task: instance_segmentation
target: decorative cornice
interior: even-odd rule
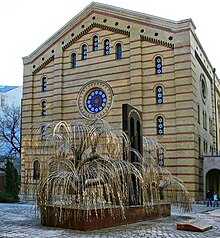
[[[117,33],[128,36],[130,36],[130,32],[128,31],[127,31],[120,29],[112,27],[107,26],[102,24],[96,23],[94,23],[94,22],[90,25],[79,34],[76,36],[61,48],[64,50],[65,50],[78,40],[83,36],[89,32],[89,31],[95,27],[99,28],[103,30],[107,30],[112,32]]]
[[[32,72],[32,75],[35,75],[37,73],[47,65],[54,60],[54,55],[52,56],[45,61],[38,67]]]
[[[169,43],[165,41],[160,40],[146,36],[140,35],[141,40],[147,41],[151,43],[153,43],[159,45],[165,46],[165,47],[174,49],[174,44],[170,43]]]

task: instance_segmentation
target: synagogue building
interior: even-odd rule
[[[141,152],[140,140],[142,136],[151,137],[163,145],[164,153],[158,160],[159,165],[165,167],[174,175],[182,179],[193,199],[202,199],[209,185],[203,172],[205,155],[218,154],[219,148],[219,110],[220,88],[219,81],[214,69],[205,52],[196,34],[196,27],[191,19],[176,21],[93,2],[60,29],[33,52],[29,56],[23,57],[24,70],[22,117],[22,192],[27,194],[27,189],[35,186],[39,180],[41,166],[44,162],[38,154],[29,153],[30,139],[35,135],[29,130],[31,125],[38,123],[42,125],[42,133],[44,133],[44,124],[49,123],[79,121],[86,123],[96,118],[102,118],[115,127],[123,130],[130,135],[132,146]],[[213,164],[213,169],[217,169],[218,177],[214,179],[212,184],[214,190],[220,191],[220,169]]]

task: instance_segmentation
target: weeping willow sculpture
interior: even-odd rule
[[[43,127],[46,132],[42,138],[41,126],[35,132],[36,136],[33,141],[34,151],[38,151],[42,161],[40,179],[36,189],[37,204],[41,211],[47,206],[84,210],[85,219],[89,219],[91,213],[91,209],[95,210],[96,216],[104,216],[103,210],[107,208],[111,215],[113,208],[118,207],[121,212],[121,216],[124,216],[124,207],[136,205],[141,205],[150,211],[152,205],[156,203],[162,203],[164,200],[182,204],[185,210],[190,209],[189,196],[181,180],[171,175],[165,168],[158,166],[157,161],[157,151],[163,147],[155,141],[147,137],[143,137],[143,155],[131,148],[130,140],[125,132],[113,128],[105,121],[100,119],[91,122],[87,125],[77,122],[69,124],[62,121],[54,126],[49,124]],[[130,163],[130,157],[133,152],[136,162]],[[57,217],[68,217],[68,213],[61,216]]]

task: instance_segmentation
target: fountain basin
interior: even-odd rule
[[[90,209],[87,217],[88,211],[84,209],[79,209],[60,207],[54,207],[49,205],[45,205],[43,209],[41,209],[41,225],[47,226],[65,228],[76,230],[86,231],[93,230],[127,224],[147,220],[170,216],[171,214],[171,205],[167,203],[162,204],[156,204],[152,205],[148,208],[141,206],[134,206],[124,207],[124,218],[122,215],[122,211],[120,207],[100,209]]]

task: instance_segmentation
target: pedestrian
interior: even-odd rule
[[[210,191],[208,190],[206,194],[207,208],[209,205],[212,206],[212,196]]]
[[[215,207],[215,204],[218,208],[218,193],[216,192],[214,192],[213,197],[213,207]]]

